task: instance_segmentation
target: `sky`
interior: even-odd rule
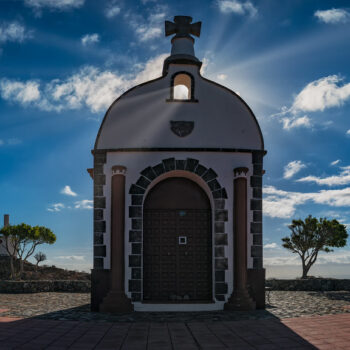
[[[101,121],[109,105],[123,92],[135,85],[161,75],[163,59],[170,54],[170,39],[164,37],[164,21],[173,19],[174,15],[189,15],[196,21],[202,21],[202,32],[195,44],[196,56],[203,62],[202,75],[239,93],[254,111],[263,132],[267,154],[264,159],[264,263],[268,277],[295,277],[301,274],[300,259],[281,247],[281,239],[290,233],[288,226],[293,219],[303,219],[309,215],[334,219],[350,227],[350,1],[258,0],[164,1],[142,0],[128,1],[100,0],[0,0],[0,215],[10,214],[11,224],[24,223],[49,227],[58,236],[55,245],[39,247],[49,257],[45,263],[86,272],[92,268],[92,181],[85,169],[92,167],[91,151]],[[350,245],[328,254],[321,254],[309,274],[317,276],[350,278]]]

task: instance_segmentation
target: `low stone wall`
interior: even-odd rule
[[[274,279],[267,279],[264,285],[272,290],[297,291],[336,291],[345,290],[350,291],[350,279],[333,279],[315,278],[310,279],[294,279],[290,280]]]
[[[15,281],[8,280],[4,281],[0,281],[0,293],[27,293],[50,292],[58,292],[81,293],[89,293],[91,290],[91,282],[87,280],[55,280],[21,281]]]

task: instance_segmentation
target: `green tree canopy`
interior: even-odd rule
[[[53,244],[56,240],[56,235],[49,229],[45,227],[41,226],[31,226],[23,223],[18,225],[9,225],[1,229],[0,232],[5,238],[5,247],[7,251],[10,256],[11,274],[12,278],[14,278],[16,274],[14,267],[14,259],[17,258],[20,260],[20,275],[23,271],[23,262],[27,260],[34,252],[37,246],[45,243],[49,244]]]
[[[345,225],[340,224],[336,219],[328,220],[324,218],[318,219],[310,215],[304,220],[293,220],[291,225],[288,226],[291,231],[290,236],[282,238],[283,243],[283,247],[299,255],[302,261],[302,265],[303,271],[302,278],[306,278],[309,270],[316,260],[320,251],[329,252],[334,251],[330,248],[339,247],[344,247],[346,244],[348,236]]]

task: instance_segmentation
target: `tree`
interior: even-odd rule
[[[290,237],[286,237],[282,238],[283,243],[283,247],[299,255],[302,261],[302,278],[307,278],[308,271],[315,262],[320,251],[323,251],[327,253],[334,251],[329,247],[345,247],[348,236],[345,225],[340,224],[336,219],[328,220],[324,218],[317,219],[310,215],[304,220],[293,220],[291,225],[287,227],[292,231]]]
[[[15,278],[18,274],[15,270],[14,260],[18,259],[20,263],[20,269],[19,274],[23,274],[23,264],[34,252],[37,246],[44,243],[53,244],[56,240],[55,234],[48,228],[41,226],[31,226],[23,223],[18,225],[11,225],[1,228],[0,233],[5,237],[5,247],[10,257],[11,279]]]
[[[41,252],[38,252],[38,253],[34,255],[34,259],[35,258],[37,262],[36,265],[36,270],[37,268],[39,263],[46,260],[47,258],[45,254]]]

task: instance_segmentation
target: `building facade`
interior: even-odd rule
[[[254,114],[242,98],[227,88],[201,76],[200,72],[201,62],[195,57],[193,36],[200,36],[200,23],[192,23],[192,17],[176,16],[174,22],[165,22],[166,35],[173,35],[171,55],[165,60],[161,77],[134,87],[115,100],[106,113],[98,133],[93,151],[94,168],[89,170],[94,182],[94,266],[92,272],[92,309],[96,311],[180,311],[233,309],[244,310],[265,307],[264,288],[265,272],[262,261],[262,186],[264,145],[262,133]]]

